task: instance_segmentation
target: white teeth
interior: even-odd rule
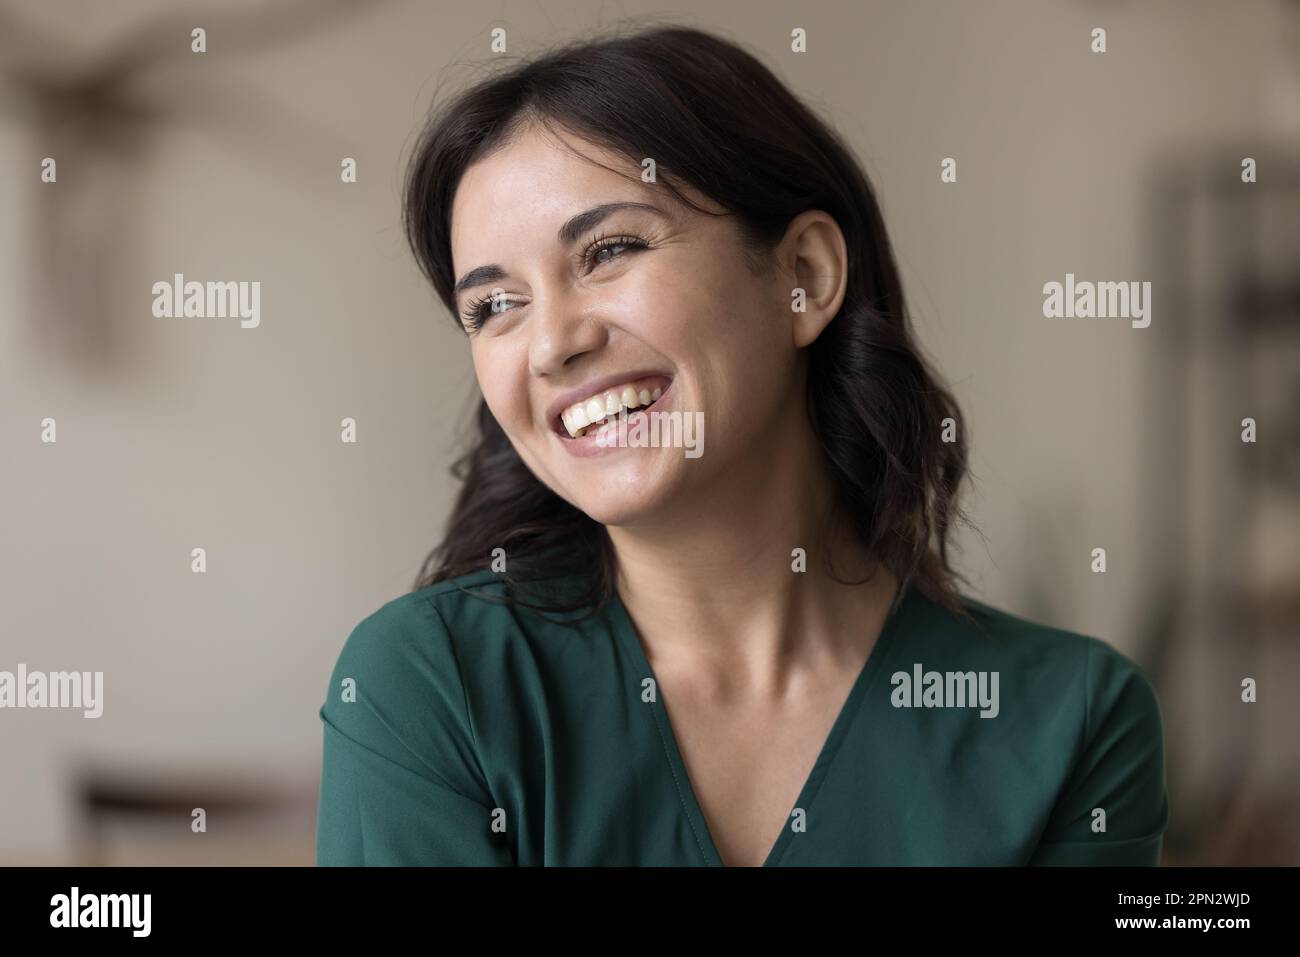
[[[631,409],[649,405],[662,396],[662,388],[657,388],[652,391],[645,389],[637,390],[629,384],[576,403],[561,412],[561,421],[570,437],[579,437],[589,428],[617,415],[622,409]]]
[[[589,423],[584,409],[580,407],[565,409],[561,416],[562,421],[566,429],[571,435],[576,433],[579,429],[583,428]]]

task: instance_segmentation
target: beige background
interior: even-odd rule
[[[453,489],[446,470],[474,385],[467,349],[414,267],[399,228],[400,175],[437,85],[459,85],[489,61],[488,30],[504,25],[514,54],[633,16],[706,26],[747,45],[839,128],[858,152],[881,197],[921,341],[955,391],[974,439],[974,483],[965,500],[985,538],[963,535],[961,562],[987,602],[1138,651],[1154,578],[1182,574],[1148,515],[1162,428],[1149,404],[1151,371],[1185,318],[1158,285],[1149,330],[1117,320],[1060,324],[1042,318],[1042,284],[1073,272],[1081,279],[1156,280],[1168,225],[1151,217],[1149,200],[1163,168],[1213,154],[1257,155],[1294,160],[1300,145],[1300,6],[1287,2],[708,3],[680,9],[632,2],[376,3],[328,28],[293,30],[281,41],[230,49],[210,25],[207,55],[189,54],[188,25],[216,24],[213,3],[6,3],[57,44],[40,63],[61,74],[172,8],[192,11],[164,41],[181,51],[139,71],[130,91],[172,112],[127,159],[67,148],[28,116],[0,114],[0,670],[104,670],[105,716],[96,722],[67,711],[0,711],[0,862],[84,860],[76,775],[94,765],[136,781],[246,781],[291,789],[280,845],[221,826],[191,837],[187,821],[107,839],[117,860],[309,861],[321,733],[317,712],[336,653],[355,622],[407,588],[443,522]],[[1239,672],[1219,669],[1189,646],[1184,684],[1164,699],[1170,752],[1187,754],[1174,812],[1189,815],[1204,795],[1255,779],[1285,815],[1294,813],[1297,759],[1294,702],[1283,712],[1276,699],[1297,684],[1294,625],[1264,664],[1272,712],[1242,732],[1267,741],[1248,766],[1222,770],[1241,742],[1206,738],[1218,723],[1199,688],[1232,700]],[[81,214],[122,213],[107,223],[105,282],[70,320],[33,281],[52,189],[68,189],[101,175]],[[178,271],[193,279],[262,282],[261,328],[241,330],[237,320],[155,320],[150,286]],[[1300,567],[1282,537],[1265,563],[1286,582]],[[1106,576],[1089,572],[1089,550],[1100,544],[1110,553]],[[1212,835],[1188,833],[1188,856],[1206,860]],[[60,184],[39,183],[39,161],[56,154]],[[221,3],[234,20],[279,4]],[[356,157],[360,183],[339,183],[339,161]],[[940,184],[939,161],[958,158],[958,184]],[[1091,27],[1107,28],[1109,52],[1089,53]],[[358,444],[339,442],[339,419],[358,420]],[[58,445],[38,441],[43,417],[58,419]],[[69,284],[85,263],[71,252],[58,261]],[[192,547],[207,548],[208,573],[190,573]],[[808,53],[790,53],[789,31],[808,30]]]

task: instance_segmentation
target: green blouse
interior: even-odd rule
[[[322,708],[323,761],[316,836],[319,865],[722,865],[677,745],[663,701],[673,690],[658,686],[627,611],[617,596],[597,618],[565,625],[501,601],[507,586],[488,570],[398,596],[361,621],[343,644]],[[964,622],[910,586],[901,593],[763,866],[857,865],[1157,865],[1168,818],[1161,715],[1151,684],[1131,661],[1098,639],[1036,624],[964,597],[978,622]]]

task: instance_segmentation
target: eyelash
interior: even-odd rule
[[[578,258],[580,265],[588,265],[602,249],[618,246],[625,246],[628,250],[649,248],[649,243],[637,236],[622,234],[602,236],[594,240]],[[488,296],[474,298],[466,304],[466,310],[461,318],[471,332],[479,330],[487,321],[492,298]],[[611,258],[623,255],[620,253]]]

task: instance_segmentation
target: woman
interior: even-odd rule
[[[410,593],[390,601],[355,627],[341,652],[324,706],[324,761],[317,836],[319,864],[579,865],[1157,864],[1167,815],[1160,708],[1135,665],[1100,640],[1028,622],[960,594],[945,546],[967,460],[964,422],[914,345],[891,248],[872,189],[845,145],[754,58],[728,42],[691,29],[662,29],[566,47],[478,84],[432,117],[409,166],[405,214],[418,263],[465,331],[482,395],[476,444],[453,471],[464,482],[448,530]],[[669,441],[628,442],[637,424],[661,426]]]

